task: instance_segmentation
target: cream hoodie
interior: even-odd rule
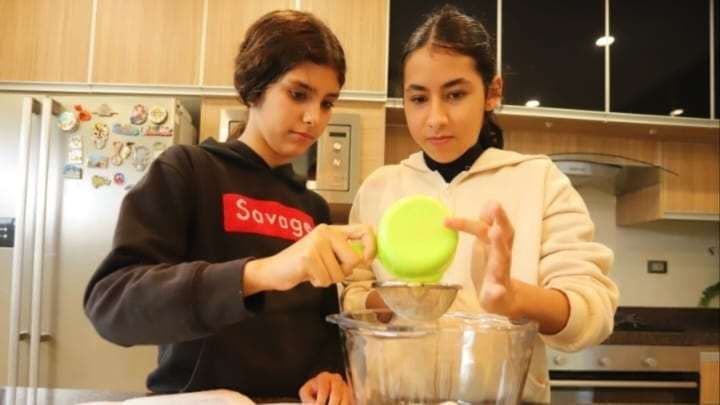
[[[553,335],[540,335],[536,342],[528,378],[523,396],[525,400],[550,402],[550,391],[544,344],[563,351],[575,351],[601,343],[613,330],[613,316],[617,306],[619,293],[615,284],[607,275],[612,265],[613,255],[609,249],[593,241],[594,227],[584,203],[567,178],[546,156],[524,155],[492,148],[485,151],[468,171],[462,172],[448,184],[438,173],[428,169],[420,151],[399,164],[379,168],[366,179],[357,193],[350,215],[350,223],[364,223],[377,227],[382,215],[391,204],[402,197],[419,194],[435,197],[444,202],[455,216],[478,219],[480,210],[488,200],[497,200],[507,213],[515,231],[512,254],[511,277],[527,283],[563,291],[570,301],[570,317],[564,329]],[[468,269],[474,237],[461,233],[455,257],[443,277],[442,282],[459,284],[463,286],[450,310],[474,313],[483,313]],[[376,259],[371,270],[358,268],[349,279],[341,294],[344,311],[365,310],[365,301],[373,280],[393,279]]]

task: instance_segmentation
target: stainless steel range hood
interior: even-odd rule
[[[616,195],[620,195],[660,183],[660,174],[664,172],[673,175],[677,174],[665,168],[651,163],[616,155],[593,153],[550,154],[549,156],[564,173],[568,176],[575,188],[592,187]]]

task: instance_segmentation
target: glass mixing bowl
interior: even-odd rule
[[[353,388],[355,405],[468,404],[516,404],[520,401],[530,362],[537,330],[537,323],[525,321],[512,321],[500,316],[484,314],[447,313],[435,321],[421,322],[393,316],[388,310],[371,310],[330,315],[327,320],[338,325],[343,333],[348,378]]]

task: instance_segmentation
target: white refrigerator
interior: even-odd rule
[[[156,362],[157,351],[152,347],[122,348],[102,340],[84,315],[82,302],[84,290],[95,269],[109,251],[121,201],[130,188],[139,181],[154,158],[173,143],[195,143],[197,134],[189,114],[174,97],[85,96],[55,96],[0,93],[0,381],[6,386],[5,403],[12,404],[13,386],[30,388],[23,403],[34,403],[33,387],[64,388],[84,388],[133,392],[143,392],[145,378]]]

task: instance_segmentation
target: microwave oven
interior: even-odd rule
[[[359,115],[347,113],[333,113],[323,135],[305,153],[292,161],[293,168],[297,174],[307,179],[307,188],[315,191],[325,198],[328,203],[352,203],[360,181],[360,138],[361,128]],[[220,110],[219,142],[225,142],[237,131],[245,126],[247,121],[247,109],[240,107],[229,107]]]

